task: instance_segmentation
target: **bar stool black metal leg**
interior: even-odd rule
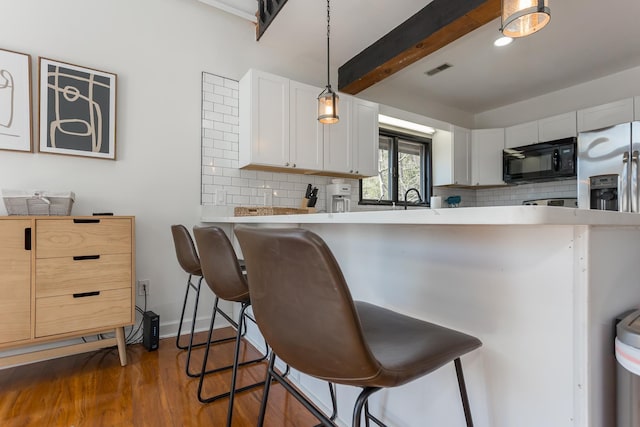
[[[473,422],[471,414],[470,407],[465,382],[460,358],[456,358],[454,361],[461,396],[467,427],[473,427]]]
[[[230,391],[229,400],[227,419],[227,427],[231,427],[232,418],[233,414],[233,408],[237,375],[239,355],[240,351],[240,344],[242,336],[242,325],[246,322],[245,317],[245,312],[248,307],[248,303],[242,303],[238,321],[239,327],[237,333],[235,348]]]
[[[272,380],[272,376],[271,372],[273,371],[275,362],[275,354],[272,352],[270,356],[269,362],[266,375],[264,388],[258,420],[257,427],[263,427],[266,410],[268,398]]]
[[[364,387],[363,390],[358,397],[355,403],[352,422],[352,427],[360,427],[361,423],[362,413],[363,408],[368,399],[370,395],[381,389],[378,387]]]
[[[176,348],[183,350],[187,349],[187,346],[180,345],[181,330],[182,328],[184,316],[190,288],[192,287],[191,278],[192,280],[192,275],[189,275],[188,277],[185,295],[182,308],[181,313],[178,330],[176,340]],[[197,302],[194,310],[194,312],[197,308]],[[200,282],[202,279],[200,277]]]

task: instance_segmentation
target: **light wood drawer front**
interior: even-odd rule
[[[36,337],[41,337],[70,332],[102,328],[131,323],[131,289],[117,289],[113,290],[100,291],[98,295],[79,297],[75,297],[71,294],[67,295],[36,299]]]
[[[36,258],[43,258],[120,253],[132,253],[132,229],[131,218],[101,218],[99,219],[61,219],[53,220],[47,219],[37,220],[36,229]]]
[[[88,258],[71,257],[39,259],[36,263],[36,298],[111,289],[131,288],[131,254],[114,254],[112,255],[100,255],[96,260],[92,257]]]

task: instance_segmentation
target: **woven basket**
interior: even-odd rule
[[[69,216],[76,196],[73,192],[58,192],[36,191],[2,190],[2,194],[4,202],[8,215],[58,216]]]
[[[283,207],[244,207],[240,206],[234,208],[234,216],[260,216],[283,215],[302,214],[306,214],[309,212],[308,209],[295,208]]]

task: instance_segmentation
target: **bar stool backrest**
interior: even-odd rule
[[[176,254],[179,263],[183,270],[189,274],[198,276],[202,275],[199,258],[193,241],[187,228],[182,225],[172,225],[171,230],[173,237]]]
[[[376,375],[381,368],[367,346],[352,298],[340,268],[329,248],[321,238],[308,230],[300,229],[282,229],[236,226],[236,235],[240,243],[247,268],[252,306],[259,329],[277,356],[297,370],[330,381],[365,379]]]
[[[198,250],[200,254],[200,263],[204,279],[215,295],[224,300],[233,301],[243,301],[247,299],[248,289],[247,282],[241,270],[239,262],[232,245],[224,231],[218,227],[209,226],[207,227],[194,227],[194,234]]]

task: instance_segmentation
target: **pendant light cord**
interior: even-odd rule
[[[330,80],[330,0],[327,0],[327,84],[329,88],[331,87]]]

